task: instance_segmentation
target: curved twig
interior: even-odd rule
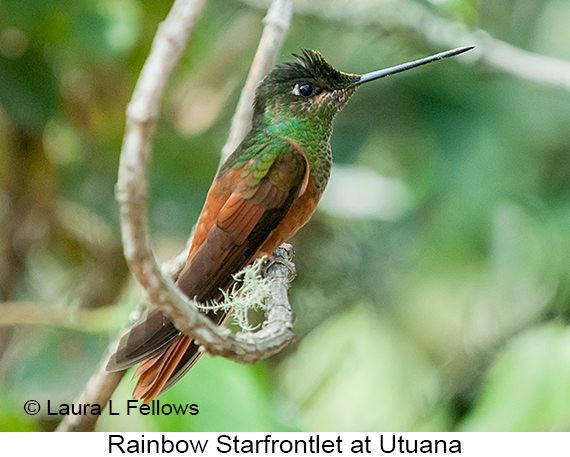
[[[267,320],[262,329],[254,334],[238,334],[235,338],[240,342],[227,348],[226,342],[216,340],[212,343],[220,346],[221,351],[218,355],[228,356],[238,354],[234,359],[238,359],[246,363],[255,363],[260,355],[267,357],[283,349],[294,338],[293,327],[294,317],[288,299],[287,293],[291,278],[288,263],[290,259],[290,251],[285,245],[275,251],[266,270],[266,275],[270,280],[270,294],[266,301],[266,308]],[[87,404],[105,406],[118,386],[126,371],[112,372],[107,372],[105,368],[110,356],[115,350],[119,342],[117,338],[108,348],[91,378],[75,403],[81,405]],[[87,413],[83,415],[71,415],[65,416],[56,431],[60,432],[93,431],[99,416]],[[225,330],[216,326],[215,330]]]
[[[148,247],[147,194],[146,178],[148,158],[151,152],[158,102],[167,77],[181,55],[191,30],[187,24],[197,16],[186,6],[176,6],[180,3],[188,3],[181,0],[174,5],[166,21],[160,26],[149,57],[143,69],[127,111],[127,125],[121,155],[117,188],[117,199],[120,205],[121,223],[125,256],[134,275],[145,291],[150,302],[164,312],[174,323],[180,331],[199,341],[205,351],[213,355],[220,355],[240,362],[253,363],[272,354],[270,347],[281,345],[273,339],[283,337],[284,333],[278,332],[272,336],[268,335],[269,329],[276,330],[271,324],[256,334],[238,334],[234,338],[227,329],[218,327],[202,314],[174,285],[172,281],[163,277]],[[268,16],[290,18],[291,0],[275,0]],[[265,47],[260,45],[256,59],[258,63],[273,60],[263,55]],[[281,31],[285,30],[288,23],[282,22],[279,27]],[[274,28],[275,19],[265,26]],[[268,40],[268,31],[262,39]],[[190,12],[190,17],[182,17]],[[160,66],[160,71],[154,68]]]
[[[256,88],[258,84],[274,65],[290,25],[292,14],[292,0],[279,0],[272,2],[264,19],[264,30],[245,84],[241,93],[235,113],[232,119],[228,139],[222,150],[220,165],[224,162],[231,153],[235,150],[250,128],[252,111]]]
[[[271,295],[266,301],[266,320],[261,330],[253,334],[239,333],[233,337],[227,329],[214,326],[174,285],[172,279],[182,267],[186,257],[182,252],[161,267],[166,279],[161,273],[148,246],[147,198],[148,190],[146,181],[148,160],[151,153],[160,97],[168,76],[180,58],[205,0],[176,0],[166,19],[159,27],[149,56],[143,68],[127,110],[126,128],[122,147],[116,195],[120,205],[121,224],[125,257],[133,273],[144,289],[150,302],[162,310],[182,332],[199,341],[203,350],[213,355],[219,355],[245,363],[252,363],[278,352],[293,339],[293,318],[287,294],[291,277],[287,267],[288,251],[281,248],[276,251],[272,265],[266,270],[271,282]],[[268,70],[278,53],[292,15],[292,0],[274,0],[267,17],[262,41],[267,43],[259,46],[250,76],[258,81]],[[114,341],[76,403],[106,405],[125,372],[107,373],[104,366],[119,341]],[[66,416],[59,426],[57,431],[92,431],[99,416],[82,416]],[[245,97],[254,96],[255,85],[244,89]],[[245,124],[232,126],[235,139]],[[243,107],[241,116],[250,116]],[[274,260],[280,257],[285,261]]]

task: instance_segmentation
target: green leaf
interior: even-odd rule
[[[9,393],[4,391],[0,390],[0,432],[17,432],[24,431],[22,432],[36,431],[30,420],[24,415],[23,410],[24,403],[23,402],[19,405],[16,405]]]
[[[42,57],[31,48],[24,55],[14,58],[8,58],[0,55],[0,104],[14,121],[32,132],[41,132],[46,123],[56,110],[57,106],[57,89],[54,76],[50,68]]]
[[[528,431],[567,430],[570,425],[570,328],[552,323],[528,331],[516,338],[500,353],[485,379],[482,390],[473,410],[460,425],[461,431]]]
[[[423,352],[385,318],[381,318],[370,306],[360,305],[343,314],[327,320],[303,340],[296,354],[288,359],[279,378],[292,415],[300,417],[301,429],[322,431],[423,430],[442,429],[447,421],[443,410],[438,411],[440,386],[438,374]],[[426,418],[437,413],[438,419],[430,423]]]
[[[181,381],[159,398],[161,403],[182,404],[197,404],[199,412],[197,415],[162,415],[148,416],[152,429],[176,431],[282,431],[286,430],[275,418],[274,409],[268,389],[260,377],[257,367],[240,364],[220,358],[204,356]]]
[[[8,385],[12,394],[18,403],[33,399],[39,401],[41,405],[46,405],[49,399],[54,406],[63,403],[71,404],[82,390],[96,367],[106,344],[106,339],[96,334],[84,334],[74,330],[36,327],[34,331],[22,345],[22,352],[25,356],[20,357],[11,365]],[[43,407],[38,417],[45,417],[47,408]]]

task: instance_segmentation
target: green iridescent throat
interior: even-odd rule
[[[264,162],[264,154],[278,154],[283,140],[290,140],[300,147],[306,155],[316,192],[322,192],[327,184],[332,165],[330,141],[334,116],[346,103],[357,87],[353,84],[359,80],[360,76],[338,71],[328,64],[318,51],[304,51],[303,56],[297,56],[298,62],[279,65],[265,78],[257,89],[251,130],[236,153],[240,157],[232,157],[232,166],[239,166],[247,160],[254,159]],[[310,89],[309,94],[300,92],[301,87]]]

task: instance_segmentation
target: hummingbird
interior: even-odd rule
[[[278,65],[258,85],[255,96],[251,129],[233,153],[220,168],[211,186],[197,224],[186,263],[176,282],[183,293],[200,303],[218,300],[234,281],[234,275],[256,259],[270,254],[306,224],[314,212],[327,184],[332,166],[330,141],[334,116],[362,84],[470,50],[472,46],[455,49],[386,69],[360,75],[335,70],[317,50],[304,50],[301,55],[293,54],[297,61]],[[106,367],[108,371],[118,371],[139,364],[133,377],[139,377],[132,397],[148,403],[180,380],[200,358],[199,346],[189,337],[181,333],[161,311],[152,308],[121,338],[117,350],[111,357]],[[209,310],[205,313],[219,326],[225,321],[227,313]]]

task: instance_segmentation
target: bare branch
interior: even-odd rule
[[[289,245],[283,245],[274,252],[269,261],[267,276],[270,280],[270,294],[266,301],[266,319],[261,330],[254,333],[247,333],[241,332],[233,336],[228,329],[216,326],[202,314],[198,312],[195,320],[193,315],[196,308],[192,306],[192,312],[189,316],[186,297],[180,294],[172,299],[153,303],[172,319],[178,329],[198,341],[202,350],[212,355],[222,356],[239,362],[251,364],[277,353],[291,342],[294,336],[293,329],[294,316],[291,310],[287,293],[291,279],[290,255],[291,250]]]
[[[140,277],[141,272],[157,270],[153,257],[145,244],[148,231],[146,198],[147,194],[146,175],[146,167],[149,156],[157,118],[160,96],[169,75],[179,60],[189,39],[195,23],[206,0],[176,0],[165,21],[159,25],[150,54],[142,70],[127,111],[126,129],[123,141],[117,188],[117,200],[127,200],[129,204],[121,204],[121,215],[125,256],[137,278]],[[118,344],[118,340],[110,345],[100,364],[76,402],[80,404],[98,404],[103,408],[108,402],[126,371],[107,372],[105,368],[109,357]],[[88,415],[66,416],[56,431],[92,431],[99,416]],[[178,255],[169,265],[174,271],[180,260]],[[156,272],[160,283],[160,273]]]
[[[120,203],[124,251],[126,258],[137,277],[137,270],[156,269],[156,265],[146,245],[148,229],[146,200],[148,191],[146,181],[147,161],[151,152],[160,96],[169,75],[179,60],[189,39],[196,20],[206,0],[176,0],[166,19],[159,27],[149,56],[143,68],[127,110],[126,130],[123,141],[117,188],[117,199]],[[126,199],[129,204],[121,204]]]
[[[216,333],[212,338],[209,332],[198,325],[196,329],[189,327],[193,334],[202,335],[204,339],[208,339],[208,347],[213,347],[220,352],[208,351],[214,355],[221,355],[246,363],[254,363],[260,359],[268,357],[278,352],[290,343],[294,337],[293,328],[294,315],[291,310],[288,298],[288,290],[291,279],[291,270],[295,268],[290,263],[292,250],[288,244],[277,249],[269,261],[265,276],[270,279],[270,294],[266,301],[266,312],[267,318],[261,330],[253,334],[247,333],[241,333],[230,339],[230,345],[226,340],[227,329],[215,327]],[[118,338],[110,344],[99,365],[75,403],[80,404],[98,404],[102,408],[107,404],[127,370],[112,373],[105,370],[110,354],[114,352],[119,342]],[[67,432],[78,431],[93,431],[99,415],[92,415],[88,412],[84,415],[66,415],[55,431]],[[172,303],[162,308],[165,313],[172,314],[179,314],[178,308]]]
[[[112,316],[116,311],[116,307],[112,306],[94,309],[63,307],[57,308],[41,302],[6,302],[0,304],[0,327],[19,325],[46,325],[70,328],[90,332],[99,332],[109,330],[109,322]]]
[[[292,14],[292,0],[273,0],[264,19],[265,27],[245,84],[242,90],[235,114],[232,119],[228,139],[222,150],[220,165],[222,164],[237,147],[250,129],[254,98],[257,85],[275,64],[286,34],[290,26]]]
[[[147,245],[148,234],[146,168],[150,153],[159,96],[166,78],[180,56],[186,41],[175,37],[183,36],[188,39],[190,30],[183,26],[188,20],[180,17],[185,9],[176,5],[158,31],[151,52],[143,70],[127,112],[127,125],[121,155],[117,188],[117,199],[120,205],[125,256],[133,273],[146,292],[150,302],[164,312],[174,323],[179,330],[200,342],[205,351],[213,355],[221,355],[241,362],[252,363],[273,354],[272,348],[280,345],[272,341],[266,342],[268,328],[275,330],[270,324],[254,335],[237,334],[234,338],[227,329],[218,327],[202,314],[174,285],[172,281],[163,278]],[[275,0],[275,5],[289,7],[286,18],[291,16],[291,2],[287,0]],[[284,12],[272,7],[271,19],[272,28],[278,22],[275,15]],[[152,67],[163,64],[168,61],[167,70],[157,71]],[[258,52],[256,59],[260,62],[266,62],[268,57]],[[275,52],[274,46],[259,46],[269,52]],[[192,10],[186,7],[186,12],[195,17]],[[269,31],[263,35],[266,41]],[[282,31],[285,25],[279,24]]]
[[[530,52],[516,47],[495,38],[485,31],[480,29],[470,29],[463,23],[442,18],[435,15],[425,6],[414,2],[406,2],[405,7],[401,6],[396,9],[396,16],[400,21],[395,21],[394,26],[410,30],[422,37],[429,43],[436,46],[457,46],[461,44],[467,44],[476,46],[470,56],[466,56],[464,61],[469,63],[473,59],[514,76],[538,83],[562,88],[570,91],[570,62]]]
[[[401,0],[383,2],[340,0],[332,2],[321,0],[313,0],[309,2],[296,2],[296,13],[318,17],[325,20],[353,25],[360,28],[367,27],[374,27],[385,32],[396,34],[412,34],[436,49],[451,48],[463,45],[474,45],[475,49],[457,60],[471,64],[479,62],[499,71],[537,83],[570,90],[570,62],[565,60],[534,53],[524,50],[493,37],[487,32],[481,29],[473,29],[461,22],[443,18],[434,14],[430,8],[418,2]],[[258,7],[265,7],[267,0],[242,0],[247,4]]]
[[[233,337],[227,329],[216,326],[197,309],[175,286],[172,280],[184,265],[187,249],[163,265],[162,270],[168,279],[163,278],[148,246],[147,193],[146,174],[156,122],[160,97],[168,76],[178,61],[190,36],[195,21],[206,0],[176,0],[167,18],[159,27],[149,57],[146,61],[127,111],[126,129],[122,147],[117,188],[117,199],[120,205],[121,224],[125,256],[133,273],[146,292],[150,302],[164,312],[180,330],[200,343],[201,349],[213,355],[219,355],[245,363],[254,363],[279,351],[293,340],[293,325],[294,317],[289,304],[287,292],[291,278],[290,249],[285,246],[276,250],[267,269],[267,277],[271,279],[270,296],[266,301],[266,320],[261,330],[253,334],[239,333]],[[279,50],[292,15],[292,0],[275,0],[265,20],[266,27],[254,61],[255,70],[250,72],[247,84],[254,85],[244,97],[252,97],[255,86],[272,65]],[[125,372],[107,373],[105,369],[108,358],[119,342],[115,341],[109,348],[98,368],[79,398],[78,403],[106,405]],[[67,416],[58,427],[58,431],[93,431],[98,416],[81,416]],[[241,127],[233,127],[235,139],[243,134],[244,123],[235,121]]]
[[[481,62],[485,63],[494,68],[524,79],[537,83],[561,88],[570,92],[570,62],[526,51],[496,39],[483,32],[479,36],[482,46],[482,50],[479,58]]]
[[[78,398],[75,403],[81,405],[89,404],[92,405],[97,404],[102,408],[106,405],[122,379],[126,371],[110,372],[105,371],[105,367],[110,356],[118,344],[119,338],[108,347],[95,372],[89,380],[83,391]],[[82,432],[93,431],[99,416],[90,414],[89,410],[85,415],[69,415],[65,416],[56,429],[57,432]]]

